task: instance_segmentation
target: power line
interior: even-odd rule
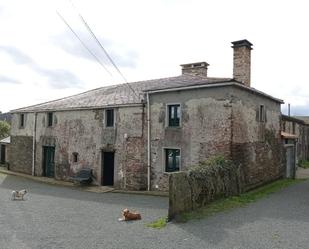
[[[99,64],[103,67],[105,71],[109,73],[110,76],[112,76],[111,72],[109,71],[99,59],[87,46],[81,39],[73,29],[64,18],[57,10],[56,12],[61,19],[67,26],[76,37],[81,43],[86,50],[94,57]]]
[[[86,21],[80,13],[80,11],[79,13],[71,0],[71,4],[78,14],[81,20],[87,29],[95,40],[99,46],[103,51],[109,60],[117,71],[121,76],[127,85],[136,96],[138,98],[139,98],[138,94],[136,92],[131,86],[128,82],[127,80],[117,66],[114,62],[112,58],[111,58],[106,50],[96,36]]]

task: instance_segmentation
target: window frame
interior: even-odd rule
[[[54,118],[54,113],[52,112],[48,112],[47,115],[47,127],[52,127],[53,126]]]
[[[181,150],[180,148],[170,147],[164,147],[163,150],[163,162],[164,162],[163,166],[163,170],[165,173],[169,173],[178,172],[181,170]],[[177,161],[176,157],[178,156],[179,157],[179,161],[178,168],[174,166],[176,166],[177,165],[173,165],[172,170],[169,170],[167,169],[171,167],[167,167],[168,165],[168,151],[173,149],[174,153],[178,150],[179,155],[174,154],[173,157],[173,164],[177,162]]]
[[[79,153],[77,152],[73,152],[72,154],[73,158],[72,159],[73,163],[78,163],[79,159]]]
[[[166,106],[166,127],[174,128],[178,128],[181,127],[182,119],[182,105],[179,103],[167,103]],[[176,107],[174,106],[178,106],[179,110],[179,120],[178,125],[171,124],[171,122],[170,121],[174,119],[170,119],[171,115],[170,114],[170,107]],[[178,114],[178,111],[177,112]]]
[[[25,113],[20,113],[19,118],[19,128],[25,128]]]
[[[259,106],[259,122],[264,123],[266,122],[266,112],[265,105],[261,104]]]
[[[115,126],[115,109],[113,108],[108,108],[110,109],[105,109],[105,127],[108,128],[114,128]],[[112,111],[112,115],[113,119],[112,121],[112,125],[107,125],[109,124],[108,119],[109,115],[108,117],[108,112],[111,111]]]

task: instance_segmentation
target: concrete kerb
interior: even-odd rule
[[[111,187],[105,186],[80,186],[73,183],[74,182],[55,180],[57,179],[52,178],[36,176],[29,175],[17,172],[10,171],[3,167],[0,167],[0,173],[8,175],[11,175],[25,178],[39,182],[66,187],[75,188],[79,190],[96,193],[104,193],[111,192],[115,193],[132,194],[146,195],[159,196],[167,197],[168,193],[164,192],[154,191],[139,191],[117,190]]]

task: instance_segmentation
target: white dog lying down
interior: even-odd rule
[[[18,191],[17,190],[13,190],[11,194],[11,200],[17,200],[15,199],[25,200],[23,199],[24,197],[24,196],[27,192],[27,190],[25,189]]]

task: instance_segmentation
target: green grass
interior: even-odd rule
[[[146,225],[146,226],[151,228],[160,229],[164,228],[167,224],[167,218],[161,218],[151,223]]]
[[[283,179],[266,185],[249,192],[241,194],[241,195],[217,200],[209,204],[205,207],[191,212],[182,214],[178,217],[177,221],[182,222],[186,222],[193,219],[199,219],[204,218],[219,212],[227,211],[231,209],[245,206],[262,198],[266,197],[271,194],[280,190],[290,185],[300,182],[304,180]]]
[[[301,167],[305,169],[309,168],[309,161],[305,160],[303,160],[299,162],[299,167]]]

